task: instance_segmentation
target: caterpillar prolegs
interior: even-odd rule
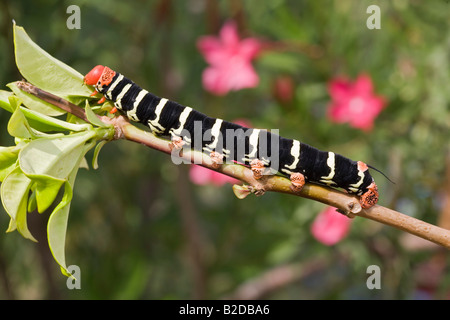
[[[95,86],[96,92],[103,94],[102,100],[106,99],[112,101],[117,109],[121,110],[130,120],[148,125],[155,135],[171,136],[173,147],[180,148],[186,146],[208,154],[218,164],[225,162],[236,162],[251,166],[255,178],[259,179],[268,168],[290,178],[293,191],[300,191],[306,182],[311,182],[343,189],[359,196],[362,208],[370,208],[378,202],[378,190],[366,164],[360,161],[354,161],[333,152],[321,151],[298,140],[283,138],[275,133],[260,129],[247,128],[224,120],[209,117],[191,108],[166,99],[158,97],[143,89],[127,78],[105,66],[97,65],[84,78],[84,84]]]

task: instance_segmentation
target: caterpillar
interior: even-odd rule
[[[150,127],[153,134],[161,136],[171,136],[173,148],[181,149],[185,145],[196,150],[209,154],[214,162],[218,165],[224,162],[236,162],[250,166],[256,179],[260,179],[269,168],[291,180],[291,190],[299,192],[307,181],[336,188],[341,188],[360,197],[360,205],[366,209],[376,204],[379,196],[377,186],[369,171],[369,166],[361,161],[353,161],[339,154],[329,151],[322,151],[298,140],[285,138],[263,129],[246,128],[237,124],[220,119],[212,118],[189,107],[167,99],[158,97],[140,87],[136,84],[119,73],[105,66],[97,65],[84,77],[84,84],[94,86],[93,96],[100,92],[103,96],[99,102],[112,101],[115,107],[111,112],[121,110],[130,120],[142,123]]]

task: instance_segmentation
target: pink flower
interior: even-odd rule
[[[247,128],[252,128],[252,125],[250,121],[244,118],[239,118],[234,120],[233,119],[233,124],[234,123]]]
[[[237,25],[232,21],[228,21],[220,30],[219,37],[211,36],[205,36],[200,38],[197,43],[198,48],[210,66],[203,72],[202,78],[204,88],[209,91],[217,95],[224,95],[230,91],[256,87],[259,82],[259,77],[253,68],[251,62],[261,50],[261,42],[255,38],[248,38],[240,40],[237,30]]]
[[[352,127],[368,131],[372,129],[374,121],[384,107],[386,103],[385,99],[380,96],[376,96],[373,91],[373,86],[370,76],[366,74],[361,74],[354,83],[342,78],[337,78],[331,81],[328,86],[328,90],[332,99],[331,105],[328,110],[328,116],[333,122],[340,123],[348,122]]]
[[[206,168],[198,165],[192,164],[189,172],[190,180],[195,184],[199,185],[203,185],[212,184],[217,186],[221,186],[227,183],[234,184],[239,183],[239,181],[226,175],[220,173]]]
[[[336,208],[332,207],[328,207],[317,216],[313,223],[311,227],[311,232],[316,239],[322,243],[326,245],[330,246],[335,244],[344,238],[348,233],[350,228],[351,220],[347,217],[336,211]]]

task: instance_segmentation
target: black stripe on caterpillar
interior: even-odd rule
[[[260,129],[247,128],[231,122],[209,117],[191,108],[166,99],[158,97],[140,87],[132,81],[107,67],[99,65],[92,69],[84,78],[84,84],[95,86],[96,91],[92,94],[100,93],[104,95],[101,100],[108,99],[131,120],[148,125],[155,135],[171,136],[175,147],[180,148],[184,145],[208,154],[219,164],[223,161],[230,162],[236,162],[251,166],[254,176],[258,179],[266,172],[269,167],[274,171],[290,178],[292,184],[291,188],[295,191],[300,191],[306,181],[343,189],[359,196],[362,208],[370,208],[378,202],[378,190],[366,164],[360,161],[354,161],[333,152],[321,151],[309,145],[297,140],[284,138],[275,133]]]

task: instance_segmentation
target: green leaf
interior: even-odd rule
[[[55,260],[60,266],[63,274],[70,277],[71,275],[66,266],[65,257],[65,245],[67,226],[71,201],[73,194],[72,188],[78,168],[76,168],[68,181],[65,182],[64,187],[64,194],[62,200],[50,215],[47,226],[47,236],[50,250]]]
[[[103,140],[99,142],[95,148],[93,157],[92,164],[93,169],[98,169],[98,156],[101,149],[108,141],[107,140]]]
[[[111,127],[111,125],[106,123],[102,122],[92,110],[87,100],[86,99],[85,105],[85,109],[86,117],[90,123],[96,126],[103,128]]]
[[[16,82],[13,82],[6,85],[9,87],[17,97],[19,97],[25,106],[26,106],[30,109],[35,110],[43,114],[50,116],[58,116],[63,114],[66,112],[59,108],[49,103],[44,101],[33,95],[25,92],[21,90],[17,87]]]
[[[20,152],[20,147],[16,146],[12,146],[10,147],[0,147],[0,182],[4,180],[4,179],[14,168],[18,158],[19,150]]]
[[[12,94],[11,92],[3,90],[0,90],[0,107],[6,110],[7,111],[12,113],[14,110],[10,104],[9,99],[9,98]]]
[[[45,132],[54,131],[73,131],[78,132],[88,130],[93,128],[90,124],[75,124],[60,120],[54,117],[48,116],[39,112],[22,107],[20,107],[22,112],[27,119],[30,126],[37,130]]]
[[[6,211],[14,222],[17,229],[22,236],[35,242],[36,240],[29,231],[27,225],[27,204],[32,182],[29,178],[24,175],[20,169],[20,167],[16,167],[3,181],[0,187],[1,200]],[[14,230],[14,226],[10,224],[8,231]]]
[[[16,64],[21,74],[30,82],[42,89],[62,97],[75,96],[83,96],[88,97],[92,91],[89,87],[83,85],[83,77],[80,73],[53,57],[32,41],[23,28],[14,24],[14,40]]]
[[[78,158],[84,154],[84,144],[95,135],[95,132],[87,131],[52,139],[40,139],[34,140],[24,147],[19,154],[19,160],[20,166],[25,174],[32,179],[39,179],[46,176],[50,176],[57,179],[66,179],[75,166],[79,166]]]
[[[15,110],[22,104],[22,100],[18,97],[14,95],[10,95],[8,98],[8,101],[10,105],[12,110],[14,111]]]
[[[10,218],[10,221],[8,227],[6,231],[8,233],[13,231],[17,229],[17,227],[16,223],[14,219]]]
[[[8,133],[12,136],[18,138],[28,140],[26,139],[47,138],[60,137],[64,133],[54,134],[46,134],[32,128],[28,121],[23,113],[24,108],[19,107],[15,110],[8,123]]]
[[[73,189],[77,173],[81,162],[84,157],[84,154],[94,146],[95,142],[89,142],[84,147],[84,151],[81,156],[77,160],[77,164],[73,169],[64,185],[64,193],[62,201],[58,205],[51,214],[48,221],[47,232],[49,247],[56,262],[60,265],[62,273],[70,278],[71,274],[67,269],[65,259],[65,243],[68,219],[69,216],[70,204],[73,194]]]
[[[52,139],[39,139],[31,141],[19,154],[19,163],[22,170],[25,175],[36,183],[36,197],[38,212],[43,213],[54,202],[62,185],[67,179],[70,173],[79,166],[80,160],[85,154],[85,143],[96,133],[87,131],[80,134],[69,135]]]
[[[36,182],[36,189],[35,193],[37,208],[39,213],[43,212],[49,208],[56,198],[61,187],[65,181],[64,179],[59,179],[49,176],[34,176],[32,180]]]
[[[29,139],[33,137],[33,133],[27,121],[20,108],[17,108],[12,115],[8,123],[7,129],[9,134],[12,136],[23,139]]]
[[[34,190],[33,192],[33,186],[35,186],[35,184],[33,184],[31,190],[32,192],[29,197],[28,202],[27,211],[28,213],[32,212],[37,209],[36,191]]]
[[[80,163],[79,168],[83,168],[87,170],[89,170],[89,165],[85,157],[84,156]]]
[[[251,191],[248,186],[244,185],[237,185],[235,183],[232,187],[232,189],[236,197],[241,200],[247,197],[251,192]]]

